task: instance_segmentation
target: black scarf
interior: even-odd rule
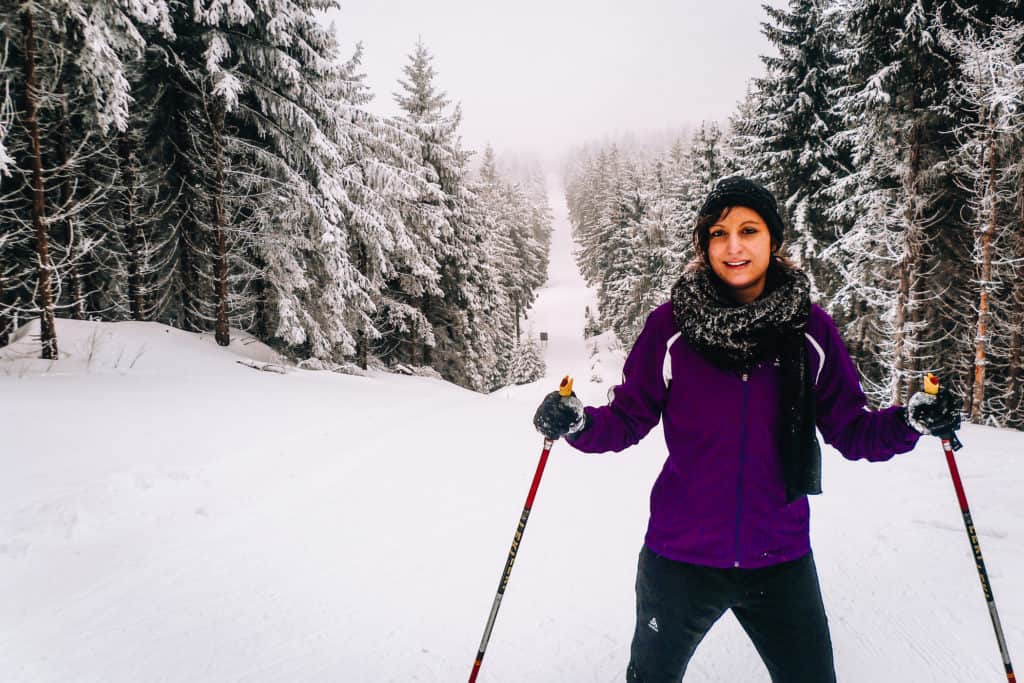
[[[813,387],[804,338],[810,307],[810,282],[802,271],[785,267],[773,259],[768,271],[765,290],[759,298],[747,305],[740,305],[730,297],[726,286],[707,268],[685,273],[674,285],[671,296],[675,323],[688,343],[712,363],[725,370],[739,374],[747,373],[760,361],[779,357],[782,376],[780,406],[779,445],[786,485],[787,502],[792,502],[805,495],[821,493],[821,463],[820,448],[816,438]]]

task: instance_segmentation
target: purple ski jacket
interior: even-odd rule
[[[661,419],[669,455],[651,492],[649,524],[644,543],[650,550],[669,559],[714,567],[758,568],[796,559],[810,552],[808,500],[805,496],[787,505],[783,472],[776,439],[781,378],[779,368],[772,360],[764,361],[743,376],[717,368],[689,346],[676,329],[670,301],[651,312],[625,363],[622,383],[614,387],[609,405],[584,408],[591,418],[590,426],[568,442],[580,451],[591,453],[622,450],[640,441]],[[825,440],[849,459],[884,460],[913,448],[920,435],[906,424],[896,405],[879,411],[868,411],[854,364],[829,314],[812,304],[805,337],[814,386],[817,425]]]

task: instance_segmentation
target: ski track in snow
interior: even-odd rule
[[[575,266],[564,196],[553,178],[549,189],[555,218],[550,277],[525,324],[527,331],[548,333],[547,378],[483,396],[431,379],[374,374],[366,378],[297,370],[281,376],[240,367],[236,355],[271,361],[257,345],[218,349],[209,338],[146,324],[93,325],[60,320],[61,348],[80,360],[34,361],[23,351],[0,349],[0,414],[5,415],[0,510],[0,682],[455,681],[467,678],[542,445],[529,422],[540,398],[571,373],[582,401],[599,405],[620,375],[623,353],[607,335],[583,341],[584,306],[595,305]],[[823,496],[812,497],[812,536],[841,681],[997,681],[1005,678],[941,447],[925,438],[915,451],[883,464],[848,462],[826,447]],[[480,683],[622,682],[633,625],[635,563],[646,526],[649,490],[666,454],[659,426],[642,443],[620,454],[583,455],[558,442],[552,451],[483,664]],[[1024,481],[1024,434],[968,425],[957,457],[1012,654],[1024,657],[1024,519],[1018,496]],[[685,681],[768,681],[767,673],[735,619],[729,613],[709,632],[690,665]]]

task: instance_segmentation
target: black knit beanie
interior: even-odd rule
[[[727,206],[746,206],[756,211],[768,226],[773,242],[778,246],[782,246],[784,234],[784,226],[778,210],[776,199],[769,190],[753,180],[738,175],[724,178],[718,181],[703,203],[698,214],[699,217],[718,213]]]

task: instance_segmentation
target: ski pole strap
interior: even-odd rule
[[[961,449],[963,445],[958,438],[955,432],[951,431],[947,434],[939,435],[942,439],[944,448],[948,445],[952,451],[957,451]]]

